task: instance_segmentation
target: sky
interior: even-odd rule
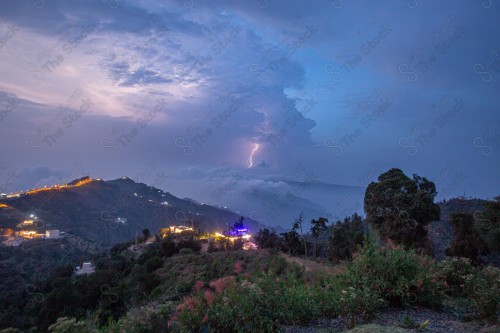
[[[398,167],[410,176],[415,173],[436,182],[439,199],[466,196],[489,198],[499,195],[500,137],[500,0],[440,1],[420,0],[368,1],[328,0],[301,1],[283,0],[178,0],[166,1],[84,0],[20,0],[0,2],[0,193],[66,182],[81,176],[110,179],[126,176],[183,197],[214,205],[220,205],[272,224],[286,225],[301,208],[314,207],[312,213],[339,217],[362,209],[361,199],[366,186],[389,168]],[[279,214],[269,214],[279,206]]]

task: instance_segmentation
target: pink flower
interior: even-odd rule
[[[204,294],[205,300],[206,300],[208,305],[210,305],[215,301],[216,297],[214,293],[210,289],[206,289]]]
[[[237,261],[234,265],[234,270],[232,271],[237,274],[242,272],[243,271],[243,267],[241,262]]]
[[[220,293],[226,289],[230,284],[234,284],[235,280],[235,277],[233,276],[228,276],[230,277],[225,277],[212,281],[209,285],[216,290],[216,292]]]
[[[205,285],[206,284],[202,281],[196,281],[195,286],[194,286],[196,291],[199,292]]]
[[[208,314],[205,314],[205,315],[202,320],[202,322],[203,324],[207,322],[208,320]]]

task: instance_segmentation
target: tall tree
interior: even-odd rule
[[[435,184],[423,177],[413,174],[413,179],[408,177],[399,169],[394,168],[378,176],[378,182],[370,183],[365,193],[364,202],[364,209],[367,221],[377,229],[383,239],[391,239],[395,243],[422,248],[428,245],[426,226],[431,222],[440,218],[440,207],[434,203],[434,199],[437,194]]]
[[[351,259],[358,245],[363,245],[365,241],[364,228],[362,219],[358,214],[354,214],[353,216],[345,218],[343,222],[339,221],[331,228],[330,240],[330,258],[334,260],[342,260]]]
[[[305,235],[303,231],[303,223],[304,221],[303,216],[303,212],[301,212],[298,217],[294,220],[293,229],[294,230],[300,230],[300,235],[301,235],[304,247],[304,254],[307,258],[307,241]]]
[[[301,246],[302,245],[299,236],[296,229],[294,228],[293,227],[290,231],[283,233],[280,234],[282,238],[282,245],[283,251],[287,252],[289,256],[290,255],[294,255],[298,254]]]
[[[317,247],[318,239],[321,234],[321,232],[327,229],[327,227],[328,219],[321,217],[320,216],[318,220],[311,220],[311,233],[314,239],[314,243],[313,256],[316,257],[317,255]]]

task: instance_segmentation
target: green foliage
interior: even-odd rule
[[[475,227],[477,231],[488,248],[492,252],[500,252],[500,196],[496,196],[493,201],[488,201],[484,203],[484,212],[477,211],[474,213]]]
[[[280,241],[279,237],[274,229],[272,230],[266,229],[268,228],[264,228],[259,230],[257,234],[255,235],[255,239],[256,243],[260,249],[278,249],[280,246]]]
[[[470,259],[466,258],[458,258],[447,258],[439,263],[439,268],[443,276],[447,289],[447,294],[454,297],[462,297],[467,295],[465,288],[468,280],[469,280],[479,272],[479,268],[473,266]]]
[[[147,260],[145,264],[146,264],[146,268],[148,272],[152,272],[163,266],[163,259],[159,257],[152,257]]]
[[[316,220],[311,220],[311,233],[314,239],[314,241],[313,256],[316,257],[317,255],[317,245],[318,239],[322,232],[326,230],[327,228],[328,219],[327,219],[323,217],[320,217]]]
[[[119,332],[136,333],[145,333],[154,332],[163,333],[170,332],[166,324],[174,308],[172,302],[168,302],[170,303],[157,305],[150,304],[137,308],[133,308],[128,311],[126,315],[121,318],[115,325],[119,330]],[[107,330],[101,329],[102,332],[108,332]]]
[[[478,314],[482,318],[487,319],[493,322],[499,322],[500,312],[500,270],[491,266],[481,270],[476,275],[470,275],[466,277],[466,284],[467,296],[472,299],[477,309]]]
[[[455,236],[450,248],[446,249],[446,254],[449,256],[465,257],[471,259],[474,264],[479,264],[481,261],[480,256],[489,252],[485,242],[480,237],[474,226],[474,219],[471,214],[463,213],[455,213],[451,215],[451,222],[455,229]]]
[[[432,221],[439,219],[440,211],[439,206],[433,202],[437,193],[434,183],[415,174],[412,179],[408,177],[399,169],[391,169],[378,177],[378,182],[371,182],[366,190],[364,200],[364,208],[368,222],[373,224],[378,230],[383,239],[390,239],[398,244],[408,246],[425,247],[427,232],[424,227]]]
[[[364,230],[362,218],[359,215],[355,214],[351,217],[345,218],[343,222],[339,221],[331,228],[331,234],[329,239],[330,243],[330,258],[335,261],[351,259],[358,246],[364,244],[365,240]]]
[[[304,252],[300,250],[302,245],[300,240],[299,235],[294,229],[290,230],[290,231],[280,234],[281,236],[282,250],[290,255],[297,255]]]
[[[418,304],[430,306],[439,306],[443,294],[444,286],[439,269],[435,261],[429,257],[417,254],[412,250],[407,251],[400,247],[392,246],[386,249],[378,248],[372,244],[368,244],[361,248],[352,263],[348,264],[346,273],[343,277],[345,283],[358,289],[366,289],[377,295],[381,296],[383,300],[395,305],[403,305]]]
[[[252,280],[240,277],[240,279],[230,276],[210,282],[210,287],[201,289],[192,297],[187,298],[177,309],[177,315],[173,318],[177,321],[180,330],[195,332],[205,329],[218,332],[276,332],[280,324],[296,324],[306,322],[316,317],[319,312],[318,294],[314,294],[314,289],[308,287],[295,278],[280,278],[274,274],[264,274]]]
[[[199,252],[201,249],[201,244],[198,240],[190,239],[182,239],[177,245],[177,247],[179,250],[184,249],[190,249],[195,252]]]

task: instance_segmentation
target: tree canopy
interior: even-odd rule
[[[405,175],[402,170],[394,168],[378,176],[378,182],[370,183],[365,193],[364,202],[364,209],[367,221],[376,228],[383,239],[390,239],[396,243],[408,246],[425,247],[427,231],[424,227],[431,222],[440,218],[440,207],[434,203],[434,199],[437,194],[435,184],[427,179],[414,174],[412,179]]]

